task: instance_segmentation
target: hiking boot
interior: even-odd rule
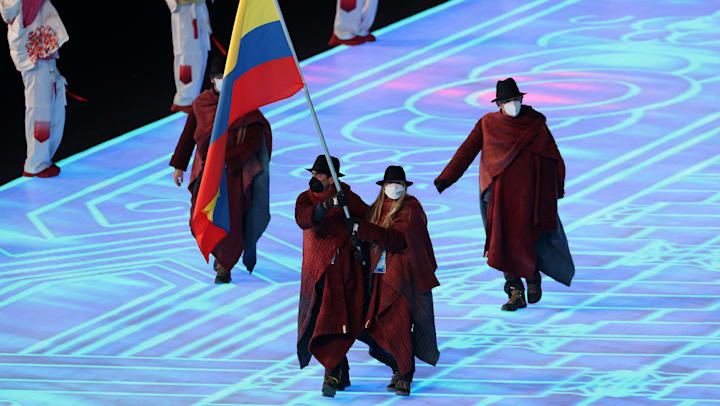
[[[508,302],[502,305],[501,310],[506,311],[514,311],[520,308],[524,308],[527,306],[524,295],[524,291],[513,287],[511,287]]]
[[[331,376],[325,376],[322,387],[322,395],[326,397],[334,397],[337,389],[338,389],[339,380],[335,377]]]
[[[396,386],[400,376],[399,372],[394,371],[390,383],[386,388],[388,392],[393,392],[396,390]]]
[[[215,279],[215,283],[217,284],[230,283],[231,279],[231,271],[227,270],[215,260],[213,267],[217,273]]]
[[[533,304],[539,302],[542,296],[541,281],[539,272],[536,273],[532,280],[527,281],[527,299],[528,303]]]
[[[398,379],[395,385],[395,394],[399,396],[409,396],[411,391],[410,386],[410,381],[405,380],[401,379]]]

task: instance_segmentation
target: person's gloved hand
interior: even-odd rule
[[[360,220],[356,218],[348,218],[344,219],[346,227],[350,231],[351,235],[357,235],[360,225]]]
[[[447,188],[450,186],[450,182],[448,180],[442,179],[438,179],[434,181],[435,186],[439,193],[441,193]]]
[[[323,202],[323,207],[327,210],[334,208],[340,207],[347,206],[347,201],[343,192],[341,191],[333,196],[327,199]]]

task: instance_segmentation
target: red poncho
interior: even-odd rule
[[[439,358],[435,331],[434,314],[431,289],[440,285],[434,273],[437,266],[432,245],[427,228],[427,218],[419,201],[414,197],[408,195],[390,225],[386,229],[365,221],[361,223],[358,233],[358,238],[371,242],[377,247],[372,249],[372,265],[374,270],[382,251],[386,249],[386,274],[374,274],[373,290],[365,323],[369,333],[396,361],[401,374],[405,374],[412,368],[414,356],[434,366]],[[385,218],[388,214],[394,201],[386,198],[384,201],[379,223],[383,224]]]
[[[540,231],[551,231],[557,228],[557,199],[564,196],[565,165],[552,135],[547,127],[545,117],[530,106],[523,106],[518,117],[509,117],[500,111],[486,114],[477,124],[445,169],[437,179],[445,179],[452,183],[459,179],[481,149],[480,176],[481,191],[492,185],[486,228],[486,241],[485,250],[490,266],[520,277],[531,278],[535,271],[535,246]]]
[[[312,221],[313,212],[317,204],[335,195],[335,186],[319,194],[308,190],[299,195],[296,204],[295,217],[297,223],[303,231],[303,256],[298,321],[298,335],[297,352],[301,368],[309,364],[311,354],[315,356],[322,365],[329,369],[334,368],[343,358],[362,330],[362,316],[364,296],[364,277],[359,264],[353,257],[353,246],[350,239],[350,235],[344,223],[344,215],[341,208],[330,209],[318,223]],[[348,203],[348,209],[352,217],[365,217],[368,207],[346,184],[342,184]],[[322,291],[317,289],[322,278]]]
[[[272,149],[272,135],[270,125],[258,109],[245,115],[233,123],[228,130],[228,136],[225,163],[230,212],[231,231],[215,248],[212,253],[223,268],[230,270],[235,266],[243,252],[243,240],[244,218],[252,199],[252,181],[263,169],[258,158],[261,143],[265,142],[269,159]],[[169,165],[185,171],[194,147],[197,146],[188,186],[191,193],[191,215],[196,201],[199,184],[210,142],[219,95],[210,89],[201,93],[194,101],[184,129]]]

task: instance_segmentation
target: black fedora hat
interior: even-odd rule
[[[385,183],[404,182],[406,186],[410,186],[414,183],[406,180],[406,175],[404,169],[400,166],[388,166],[385,172],[383,180],[375,183],[382,186]]]
[[[331,176],[330,168],[329,168],[326,157],[322,154],[317,156],[312,168],[306,168],[309,172],[315,171],[326,175]],[[333,165],[338,177],[346,176],[339,172],[340,167],[340,163],[339,159],[335,157],[331,157]]]
[[[493,103],[498,102],[502,103],[504,101],[512,99],[526,94],[527,93],[520,92],[518,86],[513,78],[507,78],[507,79],[498,81],[496,85],[496,98],[491,102]]]

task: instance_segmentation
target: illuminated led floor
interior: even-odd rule
[[[387,164],[402,164],[429,216],[442,286],[434,291],[441,359],[437,368],[419,364],[411,398],[420,404],[685,405],[718,404],[720,397],[720,116],[720,11],[708,1],[468,0],[453,1],[378,32],[378,42],[354,48],[337,48],[303,64],[332,153],[342,157],[345,178],[366,201],[371,201]],[[60,178],[23,180],[0,187],[0,405],[41,405],[330,404],[391,404],[404,401],[384,391],[390,372],[367,356],[364,346],[356,345],[350,353],[352,386],[331,401],[320,398],[322,370],[316,363],[300,371],[295,354],[301,234],[293,219],[294,198],[307,187],[307,171],[320,149],[303,99],[296,97],[263,109],[274,127],[272,222],[261,242],[258,268],[252,277],[237,269],[231,286],[214,286],[212,269],[204,263],[187,229],[189,193],[173,185],[168,161],[185,119],[178,114],[61,162]],[[542,302],[515,313],[502,313],[502,278],[480,258],[484,235],[478,212],[477,160],[463,179],[440,197],[431,183],[480,116],[490,110],[496,80],[514,75],[530,104],[545,113],[568,166],[567,196],[559,206],[578,269],[572,289],[547,281]]]

